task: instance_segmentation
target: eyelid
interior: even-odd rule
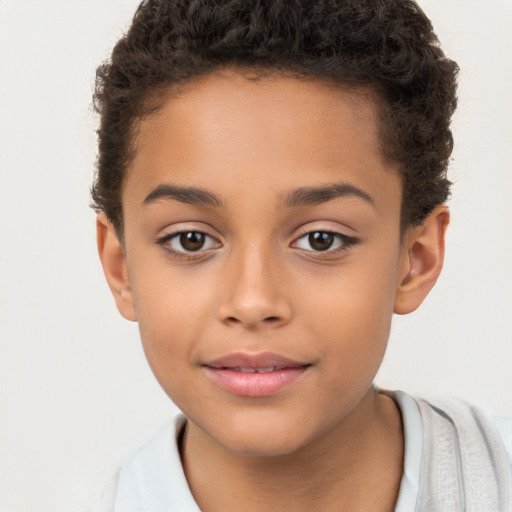
[[[317,257],[328,257],[348,250],[352,246],[358,243],[359,239],[355,237],[331,228],[314,228],[311,226],[306,226],[301,229],[298,235],[293,238],[292,247],[301,239],[313,233],[319,232],[332,234],[339,240],[342,242],[341,246],[331,249],[331,248],[321,251],[312,249],[310,250],[299,247],[299,249],[305,253],[313,254]]]
[[[167,237],[167,240],[174,240],[179,239],[182,234],[192,233],[196,233],[200,234],[204,236],[206,240],[210,239],[210,241],[215,241],[214,237],[213,237],[207,233],[199,231],[193,230],[187,230],[185,231],[180,231],[173,234]],[[181,252],[187,253],[191,253],[203,251],[207,250],[207,248],[202,248],[196,251],[191,251],[185,250]]]
[[[339,234],[325,231],[318,231],[314,232],[307,233],[297,238],[294,243],[298,245],[299,241],[303,240],[307,240],[312,233],[327,233],[333,236],[334,240],[340,242],[343,246],[345,241],[343,237]],[[340,247],[331,247],[323,251],[317,251],[313,249],[308,249],[303,247],[297,246],[301,249],[310,252],[332,252],[338,249]]]
[[[210,254],[212,250],[216,249],[222,245],[217,238],[213,236],[204,230],[193,228],[178,228],[157,237],[156,242],[159,245],[174,258],[185,260],[200,259]],[[195,233],[199,233],[212,240],[215,242],[214,247],[201,248],[196,251],[178,250],[170,246],[171,241],[177,238],[182,234],[191,232]]]
[[[303,225],[298,229],[294,239],[298,239],[300,237],[310,233],[319,232],[326,232],[340,235],[347,238],[357,238],[354,229],[347,226],[343,226],[338,223],[334,223],[330,221],[326,222],[320,222],[314,221]]]
[[[219,242],[220,237],[215,234],[212,234],[213,229],[209,224],[199,221],[192,220],[190,221],[184,221],[171,224],[158,230],[155,236],[155,242],[159,242],[161,240],[168,239],[174,236],[184,233],[195,232],[203,234]]]

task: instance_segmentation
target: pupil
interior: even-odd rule
[[[323,251],[329,249],[334,241],[334,237],[332,233],[324,232],[314,232],[309,235],[309,242],[311,247],[319,251]]]
[[[194,251],[198,250],[202,248],[205,242],[205,234],[198,232],[188,232],[180,234],[180,243],[184,249],[190,251]]]

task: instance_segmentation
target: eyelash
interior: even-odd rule
[[[303,239],[317,233],[321,233],[331,235],[334,237],[335,241],[339,241],[341,245],[333,249],[331,248],[321,251],[303,249],[305,252],[314,253],[316,257],[327,258],[334,255],[337,255],[346,251],[352,246],[354,246],[359,240],[356,238],[338,232],[318,229],[319,230],[312,230],[303,232],[300,236],[295,239],[294,244]]]
[[[181,251],[171,248],[170,244],[173,239],[178,239],[182,235],[192,233],[203,235],[209,239],[216,240],[206,233],[198,230],[183,230],[173,233],[167,234],[157,240],[157,244],[163,247],[164,250],[170,254],[173,258],[186,261],[200,259],[210,253],[210,250],[199,249],[198,251]]]
[[[183,230],[176,232],[167,234],[157,240],[157,244],[163,247],[165,251],[172,255],[173,258],[187,261],[192,260],[198,260],[211,253],[211,249],[203,249],[201,248],[196,251],[182,251],[176,250],[170,247],[170,242],[184,234],[193,233],[203,235],[212,240],[216,239],[204,232],[196,230]],[[333,231],[325,230],[313,230],[304,232],[294,240],[294,244],[300,240],[316,233],[322,233],[332,235],[337,241],[342,242],[340,246],[334,249],[329,248],[323,251],[319,251],[304,249],[300,249],[305,252],[314,253],[316,257],[324,258],[347,251],[350,247],[360,242],[357,238]]]

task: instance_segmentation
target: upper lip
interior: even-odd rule
[[[255,353],[234,352],[207,362],[203,365],[215,369],[230,368],[268,368],[272,367],[285,368],[292,368],[296,367],[309,366],[309,363],[302,362],[290,359],[281,355],[269,352]]]

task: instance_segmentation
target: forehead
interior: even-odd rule
[[[230,140],[240,140],[249,133],[259,136],[254,141],[265,142],[268,150],[275,144],[282,144],[284,136],[293,135],[296,142],[305,143],[307,148],[312,146],[328,155],[329,145],[335,144],[339,150],[340,132],[350,125],[350,133],[346,131],[341,135],[354,141],[359,140],[362,131],[375,150],[379,151],[379,140],[377,132],[377,112],[372,93],[369,89],[343,88],[316,79],[287,77],[278,74],[257,78],[231,69],[195,79],[181,86],[172,88],[157,100],[160,107],[156,114],[141,120],[137,136],[137,145],[150,145],[156,133],[175,129],[173,136],[180,136],[182,143],[193,132],[199,142],[214,142],[214,137],[225,138],[227,130],[231,131]]]
[[[369,191],[382,192],[382,180],[396,188],[398,176],[382,158],[378,130],[378,113],[370,91],[344,89],[313,79],[301,79],[277,75],[252,80],[246,74],[227,70],[194,80],[177,89],[170,90],[156,113],[142,120],[136,135],[134,159],[128,170],[126,192],[139,191],[138,201],[155,186],[170,181],[177,184],[215,188],[222,193],[235,190],[243,193],[242,182],[234,188],[237,178],[247,181],[251,176],[251,191],[271,185],[274,191],[290,189],[291,184],[309,186],[329,182],[348,181]]]

